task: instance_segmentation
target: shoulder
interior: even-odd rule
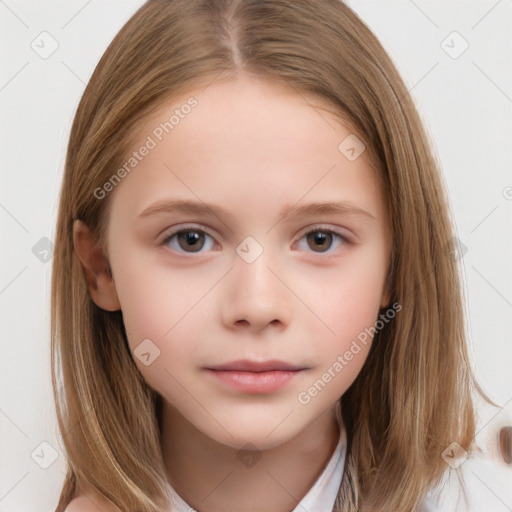
[[[103,512],[120,512],[118,508],[113,505],[91,488],[87,488],[84,492],[80,492],[75,498],[73,498],[67,507],[64,512],[98,512],[99,509]]]

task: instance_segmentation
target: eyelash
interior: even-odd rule
[[[206,234],[207,235],[214,240],[214,236],[206,230],[192,225],[188,226],[186,225],[167,233],[166,231],[162,236],[158,238],[157,243],[160,246],[167,246],[173,237],[183,232],[189,231]],[[343,246],[344,245],[353,245],[354,242],[346,235],[332,228],[327,228],[321,225],[318,225],[303,232],[300,236],[299,241],[306,237],[310,234],[318,232],[332,235],[339,238]],[[196,252],[178,251],[181,254],[188,254],[192,255],[207,252],[201,250]],[[310,252],[318,254],[328,254],[332,252],[331,247],[324,252],[311,250]]]

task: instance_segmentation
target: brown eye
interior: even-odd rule
[[[195,252],[201,250],[204,245],[205,239],[204,233],[196,230],[185,230],[187,231],[182,231],[176,234],[180,248],[187,252]]]
[[[168,247],[179,253],[186,253],[191,254],[198,253],[202,253],[213,249],[215,244],[213,237],[201,229],[189,228],[185,228],[168,235],[161,240],[160,244]]]
[[[318,252],[323,252],[327,250],[331,247],[333,240],[333,234],[329,232],[325,231],[313,231],[307,235],[307,241],[309,246],[313,251]]]

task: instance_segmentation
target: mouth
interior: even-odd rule
[[[239,360],[224,364],[205,368],[208,374],[224,385],[230,388],[244,393],[261,394],[271,393],[283,388],[301,373],[308,368],[301,366],[293,365],[286,362],[275,360],[260,362],[245,360]]]
[[[209,367],[205,369],[216,371],[228,371],[251,372],[289,371],[298,371],[306,368],[304,367],[278,360],[270,360],[261,362],[248,360],[236,360],[223,364]]]

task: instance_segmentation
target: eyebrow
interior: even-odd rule
[[[318,202],[301,205],[285,205],[279,214],[276,223],[285,222],[314,215],[327,214],[348,215],[358,217],[367,220],[376,220],[376,217],[371,213],[349,202],[327,201],[329,202]],[[237,216],[220,205],[207,204],[203,202],[188,200],[162,200],[146,208],[137,218],[142,219],[161,214],[175,213],[178,212],[188,214],[224,218],[230,220],[234,220]]]

